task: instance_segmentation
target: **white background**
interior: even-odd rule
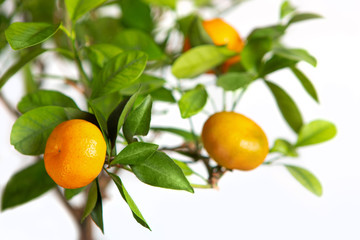
[[[272,75],[271,79],[286,89],[298,104],[306,122],[316,119],[329,119],[337,125],[338,135],[334,140],[317,146],[304,148],[300,152],[301,158],[287,161],[309,169],[322,181],[324,192],[321,198],[314,196],[305,189],[281,166],[262,166],[253,171],[245,172],[236,171],[226,174],[220,182],[220,190],[196,190],[195,194],[151,187],[141,183],[129,173],[120,173],[125,185],[151,227],[151,232],[137,224],[114,185],[108,191],[109,199],[104,201],[105,236],[96,230],[96,239],[244,239],[249,240],[272,239],[282,240],[319,239],[360,239],[360,174],[359,143],[360,127],[359,123],[360,81],[359,77],[360,33],[360,2],[355,0],[294,0],[291,2],[301,10],[322,14],[325,18],[297,24],[290,28],[284,41],[291,47],[301,47],[306,49],[318,59],[318,66],[314,68],[304,63],[299,66],[313,82],[318,91],[321,104],[316,104],[303,90],[298,82],[289,72],[285,71]],[[57,199],[52,191],[26,205],[0,213],[0,239],[77,239],[77,230],[72,218]],[[295,137],[283,120],[268,89],[259,81],[250,87],[237,109],[257,122],[265,131],[271,143],[276,137],[284,137],[294,142]],[[253,0],[246,2],[223,17],[236,28],[242,36],[246,36],[252,28],[278,22],[280,0]],[[0,102],[0,185],[1,191],[13,173],[31,162],[31,158],[22,156],[13,149],[9,142],[11,127],[15,120]],[[180,119],[178,110],[173,109],[168,116],[153,117],[152,125],[180,126],[189,129],[188,122]],[[19,84],[14,78],[3,89],[3,93],[15,103],[20,95]],[[200,115],[193,119],[199,133],[206,116]],[[179,139],[164,135],[163,142],[177,144]],[[210,88],[210,94],[218,94]],[[197,166],[198,171],[203,172],[201,166]],[[157,109],[163,109],[167,106],[161,105]],[[214,99],[220,99],[220,95],[215,95]]]

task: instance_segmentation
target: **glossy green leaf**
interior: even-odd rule
[[[88,12],[101,5],[105,2],[107,1],[105,0],[65,0],[66,9],[71,19],[71,20],[75,21],[81,17]]]
[[[316,90],[312,83],[304,73],[297,68],[295,67],[291,67],[291,69],[292,71],[301,83],[304,88],[309,95],[317,102],[319,102],[319,101]]]
[[[88,117],[89,115],[76,109],[57,107],[59,106],[46,106],[44,107],[37,108],[25,113],[17,119],[12,128],[10,139],[11,144],[20,152],[26,155],[38,155],[44,153],[47,138],[55,127],[59,124],[65,121],[70,119],[79,118],[83,119]]]
[[[64,189],[64,195],[67,200],[73,199],[72,198],[80,193],[86,189],[86,186],[84,187],[73,189]]]
[[[193,20],[189,27],[189,31],[188,34],[191,45],[193,47],[206,44],[214,44],[211,38],[206,31],[203,26],[202,21],[199,17],[195,16]]]
[[[25,93],[27,94],[32,93],[38,90],[39,86],[39,82],[35,80],[33,74],[31,66],[31,63],[27,64],[26,64],[23,69],[23,78]]]
[[[280,87],[272,82],[266,81],[267,86],[269,87],[271,91],[284,118],[290,127],[297,133],[299,132],[303,124],[303,122],[301,114],[297,106],[290,96]]]
[[[23,22],[16,22],[11,24],[5,32],[6,38],[10,45],[14,50],[18,50],[36,45],[45,41],[52,36],[57,32],[61,24],[55,24],[57,25],[47,23]]]
[[[317,63],[317,60],[305,50],[303,49],[288,48],[278,47],[273,50],[274,54],[275,54],[288,59],[298,61],[304,61],[310,64],[315,67],[316,67]]]
[[[102,113],[92,102],[90,99],[88,102],[88,104],[94,114],[99,125],[103,135],[106,136],[108,136],[109,133],[107,125],[107,122],[104,115]]]
[[[142,74],[138,79],[135,84],[133,84],[129,87],[121,90],[120,92],[125,95],[131,95],[135,93],[141,86],[141,89],[140,94],[147,94],[152,92],[157,89],[161,88],[166,82],[163,78],[160,78],[152,75],[146,74]]]
[[[174,63],[172,67],[172,72],[176,78],[192,78],[198,76],[198,75],[207,71],[214,67],[219,65],[229,58],[236,55],[236,53],[230,50],[225,47],[221,47],[212,45],[201,45],[203,46],[198,46],[191,49],[180,56]]]
[[[291,5],[289,1],[284,1],[281,6],[280,13],[280,17],[281,19],[295,11],[295,8]]]
[[[245,68],[249,71],[252,71],[257,72],[260,68],[264,55],[272,49],[273,45],[273,40],[269,38],[257,38],[250,41],[248,41],[241,53],[241,62]]]
[[[139,30],[131,29],[127,30],[124,30],[120,32],[117,36],[115,40],[116,45],[125,50],[139,50],[146,53],[148,55],[148,59],[149,61],[153,60],[157,60],[162,58],[166,56],[164,54],[162,51],[159,46],[158,46],[150,35]]]
[[[131,197],[125,188],[120,178],[116,175],[108,172],[109,175],[112,179],[116,185],[121,195],[130,208],[132,212],[133,216],[138,223],[142,225],[142,226],[151,230],[146,221],[142,215],[140,211]]]
[[[178,103],[182,119],[183,118],[188,118],[198,113],[203,109],[206,104],[208,95],[204,86],[200,84],[195,87],[195,88],[184,93]]]
[[[125,0],[121,0],[120,3],[121,8],[122,12],[122,16],[121,18],[122,24],[128,28],[137,29],[150,33],[153,29],[154,26],[152,17],[151,12],[151,8],[144,1],[138,0],[130,0],[132,1]]]
[[[154,101],[161,101],[171,103],[176,103],[176,101],[172,93],[172,91],[164,87],[159,88],[149,93]]]
[[[285,68],[294,66],[298,61],[293,60],[276,55],[273,55],[272,57],[264,62],[261,67],[259,75],[261,76],[265,76],[269,74]]]
[[[133,136],[137,135],[141,135],[143,136],[147,135],[149,131],[151,118],[152,100],[150,95],[148,95],[142,102],[139,106],[132,111],[131,111],[129,115],[125,121],[123,128],[124,135],[126,139],[129,143],[133,141]]]
[[[103,67],[107,61],[123,52],[123,50],[117,46],[110,44],[106,44],[102,43],[104,44],[94,44],[86,48],[87,54],[91,62],[98,65],[99,67]]]
[[[7,81],[15,74],[24,66],[29,62],[38,56],[46,51],[48,51],[44,49],[36,49],[24,55],[16,62],[1,76],[0,81],[0,90]]]
[[[295,146],[288,141],[284,139],[276,139],[273,146],[270,150],[270,152],[276,152],[280,153],[285,156],[296,157],[298,156],[298,152],[297,154],[296,150]]]
[[[298,138],[296,145],[297,147],[311,145],[321,143],[329,140],[335,137],[335,136],[337,132],[336,126],[332,123],[324,120],[315,120],[305,125],[301,128],[299,133]]]
[[[194,191],[190,184],[184,175],[180,167],[176,165],[172,159],[163,152],[156,152],[153,154],[142,163],[138,165],[132,165],[131,167],[134,173],[138,179],[147,184],[154,186],[172,189],[184,190],[193,193]]]
[[[322,16],[317,14],[311,13],[300,13],[296,14],[289,20],[288,25],[298,22],[309,20],[322,18]]]
[[[96,181],[93,181],[91,185],[88,193],[87,200],[82,217],[81,222],[83,222],[87,216],[89,216],[95,207],[97,202],[98,195],[97,193],[98,191]]]
[[[147,56],[145,53],[138,51],[127,51],[129,52],[124,52],[118,55],[107,62],[104,67],[99,74],[99,78],[95,79],[94,78],[92,98],[95,98],[105,94],[108,94],[128,87],[138,79],[145,68],[147,60]]]
[[[174,159],[172,160],[180,167],[183,172],[185,176],[189,176],[193,174],[194,173],[192,169],[185,163],[181,161]]]
[[[243,88],[247,86],[252,82],[254,78],[253,75],[246,72],[231,72],[220,76],[217,80],[216,85],[223,88],[226,91],[234,91],[240,88]]]
[[[250,41],[256,39],[262,39],[266,38],[271,39],[277,39],[282,36],[284,35],[286,28],[285,26],[279,25],[275,25],[271,26],[264,27],[260,28],[257,28],[252,31],[248,37],[248,41]]]
[[[44,163],[43,159],[21,170],[13,175],[7,183],[2,194],[2,201],[1,210],[3,210],[17,206],[23,204],[32,200],[40,196],[57,185],[54,182],[48,175],[45,169]]]
[[[182,17],[176,20],[179,26],[179,30],[184,34],[184,36],[188,35],[190,27],[192,24],[194,20],[197,16],[194,14],[189,14],[189,15]]]
[[[91,217],[96,225],[97,225],[102,232],[103,234],[104,232],[103,216],[102,203],[102,198],[99,185],[98,179],[96,179],[97,189],[97,200],[95,206],[92,211],[91,213]]]
[[[163,132],[168,132],[179,136],[183,138],[185,141],[190,142],[194,141],[194,135],[191,132],[183,130],[183,129],[174,128],[170,127],[152,127],[151,130]],[[195,136],[198,140],[199,138],[199,136]]]
[[[135,165],[140,164],[153,154],[155,153],[158,148],[158,145],[144,142],[135,142],[126,146],[114,159],[111,163],[111,165],[119,164],[128,165]]]
[[[303,168],[296,166],[289,165],[285,165],[286,169],[291,173],[293,177],[307,189],[314,194],[320,197],[322,194],[322,188],[321,184],[317,178],[309,171]]]
[[[144,2],[155,5],[160,6],[169,7],[173,9],[177,8],[176,7],[177,0],[143,0]]]
[[[33,109],[44,106],[56,106],[65,107],[78,108],[78,107],[74,101],[69,97],[57,91],[47,90],[39,90],[37,91],[29,94],[23,97],[20,102],[19,102],[17,107],[20,112],[23,113],[27,112]]]

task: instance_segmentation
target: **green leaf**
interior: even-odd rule
[[[176,60],[172,66],[172,72],[176,78],[193,78],[209,70],[214,67],[219,65],[229,58],[236,55],[236,53],[230,50],[225,47],[221,47],[212,45],[201,45],[203,46],[198,46],[191,49],[183,54]]]
[[[194,135],[190,132],[182,129],[167,127],[152,127],[151,130],[163,132],[167,132],[172,133],[181,137],[185,140],[185,141],[190,142],[194,141]],[[199,136],[195,136],[198,140],[199,138]]]
[[[152,31],[154,26],[152,17],[151,13],[151,9],[147,4],[140,0],[134,0],[130,1],[126,0],[121,0],[120,3],[122,14],[121,20],[123,25],[128,28],[138,29],[149,33]]]
[[[299,61],[303,61],[307,62],[313,66],[316,67],[317,63],[317,60],[305,50],[304,49],[286,48],[280,47],[278,47],[273,50],[274,54],[275,54],[288,59],[290,60]]]
[[[104,232],[103,216],[102,203],[102,198],[99,185],[98,179],[96,177],[97,193],[97,200],[95,206],[92,211],[91,213],[91,217],[95,223],[100,229],[102,232],[103,234]]]
[[[48,175],[45,169],[44,163],[43,159],[29,166],[14,174],[10,179],[6,185],[3,192],[2,199],[2,204],[1,209],[3,210],[17,206],[23,204],[32,200],[40,196],[57,185],[54,182]]]
[[[155,5],[160,6],[171,7],[169,8],[175,9],[176,7],[177,0],[143,0],[144,2]]]
[[[206,104],[208,95],[204,86],[204,85],[200,84],[195,87],[195,88],[184,93],[178,103],[182,119],[183,118],[188,118],[200,112]]]
[[[191,24],[190,25],[188,34],[190,41],[192,47],[193,47],[206,44],[214,44],[211,38],[206,31],[203,26],[202,21],[199,17],[195,16]]]
[[[317,102],[319,102],[319,101],[316,90],[312,83],[303,72],[301,72],[298,68],[294,67],[291,67],[291,69],[292,71],[301,83],[304,88],[309,95]]]
[[[140,164],[153,154],[158,149],[158,145],[144,142],[135,142],[126,146],[114,159],[111,163],[111,165],[119,164],[128,165],[135,165]]]
[[[85,187],[87,186],[79,188],[73,189],[64,189],[64,195],[67,200],[69,200],[73,198],[75,196],[80,193],[87,188]]]
[[[107,147],[107,154],[110,155],[111,147],[108,136],[109,136],[109,130],[108,132],[107,122],[104,116],[100,110],[95,106],[91,100],[90,101],[89,99],[88,104],[94,114],[98,124],[104,137]]]
[[[151,115],[152,104],[152,100],[150,95],[148,95],[137,108],[136,108],[131,112],[130,113],[125,122],[123,128],[124,135],[128,143],[133,142],[133,136],[137,135],[141,135],[143,136],[147,135],[150,127]]]
[[[164,153],[158,151],[153,154],[142,163],[138,165],[131,165],[132,170],[139,180],[147,184],[154,186],[172,189],[184,190],[193,193],[194,191],[190,184],[184,175],[180,167],[176,165],[172,159]]]
[[[145,53],[138,51],[127,51],[129,52],[124,52],[118,55],[107,62],[104,67],[99,74],[99,78],[95,79],[94,78],[92,98],[95,98],[105,94],[108,94],[128,87],[138,79],[145,68],[147,60],[147,56]]]
[[[132,108],[139,94],[140,90],[140,89],[129,98],[122,101],[114,110],[109,117],[107,124],[108,124],[109,133],[109,137],[113,146],[115,146],[116,139],[119,132]]]
[[[197,16],[195,14],[191,14],[177,19],[177,22],[179,26],[179,30],[183,33],[184,36],[188,35],[190,27],[192,24],[194,20]]]
[[[299,133],[298,138],[296,145],[297,147],[311,145],[321,143],[329,140],[335,137],[335,136],[337,132],[336,127],[333,123],[323,120],[315,120],[305,125],[301,128]]]
[[[151,96],[154,101],[161,101],[171,103],[176,103],[176,101],[173,95],[171,90],[170,90],[166,88],[162,87],[158,89],[151,92],[150,93]]]
[[[243,88],[247,86],[252,82],[254,78],[252,74],[245,72],[231,72],[220,76],[217,80],[216,85],[221,87],[226,91],[234,91],[240,88]]]
[[[142,74],[138,79],[135,84],[133,84],[129,87],[121,90],[120,92],[125,95],[131,95],[135,92],[141,87],[141,91],[140,94],[147,94],[152,92],[162,87],[166,82],[164,79],[151,75],[147,74]]]
[[[144,52],[148,55],[148,59],[149,61],[153,60],[157,60],[162,58],[165,56],[161,49],[160,48],[155,42],[151,36],[139,30],[134,29],[130,29],[128,30],[124,30],[120,32],[117,36],[115,40],[116,45],[125,50],[139,50]]]
[[[92,63],[98,65],[99,67],[103,67],[106,63],[107,61],[123,52],[123,50],[117,46],[110,44],[106,44],[102,43],[104,44],[94,44],[86,48],[87,54],[89,58]]]
[[[81,222],[83,222],[87,216],[89,216],[95,207],[97,202],[98,195],[97,191],[98,192],[96,181],[93,181],[89,190],[87,200],[84,211],[82,217]]]
[[[151,230],[146,221],[142,215],[140,211],[131,197],[125,188],[120,178],[116,175],[112,173],[108,172],[109,175],[112,179],[116,185],[121,195],[130,208],[132,212],[133,216],[138,223],[142,225],[142,226]]]
[[[185,163],[181,161],[174,159],[172,160],[180,167],[183,172],[185,176],[189,176],[193,174],[194,173],[192,169]]]
[[[320,182],[319,181],[312,173],[305,169],[300,167],[289,165],[285,165],[285,166],[290,173],[291,173],[293,177],[307,189],[314,194],[320,197],[322,194],[322,187]]]
[[[273,146],[270,150],[270,152],[276,152],[280,153],[285,156],[296,157],[298,156],[298,152],[297,154],[296,150],[295,146],[286,140],[284,139],[276,139],[276,140]]]
[[[81,17],[88,12],[97,7],[98,7],[103,4],[107,0],[65,0],[65,3],[67,11],[72,21],[75,21]]]
[[[257,28],[252,31],[248,37],[248,41],[250,41],[256,39],[262,39],[266,38],[271,39],[277,39],[284,35],[286,28],[285,26],[281,25],[272,25],[274,26],[270,26],[259,28]]]
[[[289,20],[288,25],[298,22],[303,21],[309,20],[322,18],[322,16],[317,14],[311,13],[299,13],[297,14],[296,14]]]
[[[25,113],[17,119],[12,128],[10,139],[11,144],[20,152],[26,155],[38,155],[44,153],[46,143],[47,139],[54,128],[59,124],[67,120],[76,118],[87,119],[90,115],[76,109],[57,107],[59,106],[47,106],[43,107],[37,108]]]
[[[293,60],[276,55],[273,55],[273,56],[262,64],[259,74],[261,76],[265,76],[269,74],[284,68],[291,67],[295,65],[298,61]]]
[[[59,106],[64,107],[79,108],[76,104],[72,99],[65,95],[57,91],[47,90],[39,90],[37,91],[29,94],[23,97],[20,102],[19,102],[17,107],[20,112],[23,113],[27,112],[33,109],[44,106]]]
[[[48,51],[44,49],[36,49],[32,51],[31,51],[24,55],[3,74],[0,79],[0,90],[7,81],[24,66],[29,62],[38,56],[46,51]]]
[[[243,49],[241,53],[241,61],[243,65],[248,71],[252,71],[257,72],[260,68],[264,55],[272,49],[273,45],[273,40],[269,38],[257,38],[255,39],[251,39],[253,40],[247,42]]]
[[[281,6],[280,13],[280,17],[281,19],[295,11],[295,8],[288,2],[290,1],[284,1]]]
[[[27,94],[35,92],[39,87],[39,82],[35,80],[32,72],[31,63],[27,64],[26,64],[23,69],[23,78],[25,93]]]
[[[268,81],[266,81],[267,86],[269,87],[271,91],[274,96],[278,106],[284,118],[292,129],[298,134],[303,124],[303,122],[301,114],[297,106],[290,96],[281,88],[275,84]]]
[[[52,36],[57,32],[61,24],[55,24],[57,25],[47,23],[21,22],[16,22],[11,24],[5,32],[6,38],[10,45],[14,50],[18,50],[36,45],[45,41]]]

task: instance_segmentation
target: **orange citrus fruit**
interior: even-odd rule
[[[251,170],[257,167],[263,163],[269,151],[268,140],[263,130],[252,120],[241,114],[233,112],[219,112],[208,118],[203,127],[201,135],[204,147],[207,151],[211,158],[215,160],[220,165],[229,169],[247,170]]]
[[[106,152],[106,144],[102,134],[98,127],[87,121],[78,119],[74,119],[63,122],[54,128],[47,141],[44,156],[45,167],[48,174],[59,186],[70,189],[79,188],[87,185],[93,181],[98,176],[102,169],[105,160]]]

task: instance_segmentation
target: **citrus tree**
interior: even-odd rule
[[[25,93],[14,109],[4,95],[0,96],[11,114],[17,117],[11,131],[10,141],[16,150],[25,155],[35,156],[34,163],[20,170],[11,177],[1,194],[1,211],[24,204],[54,189],[78,223],[81,239],[91,239],[92,220],[103,232],[102,199],[106,187],[111,183],[116,185],[122,197],[129,207],[135,220],[144,227],[150,229],[149,225],[126,189],[119,175],[122,170],[131,172],[142,182],[149,185],[194,193],[195,188],[216,188],[222,176],[229,171],[243,171],[274,164],[282,165],[300,183],[315,195],[321,196],[322,188],[320,182],[312,173],[301,166],[284,163],[278,159],[298,157],[298,149],[327,141],[336,136],[336,127],[331,122],[319,119],[304,123],[301,113],[294,100],[276,81],[271,81],[271,74],[284,69],[292,71],[294,80],[300,81],[302,88],[298,91],[306,91],[315,104],[319,102],[317,92],[309,79],[298,67],[298,62],[305,62],[315,67],[317,63],[315,58],[304,49],[287,47],[281,41],[287,30],[299,22],[319,18],[318,14],[298,12],[287,0],[281,5],[279,23],[274,25],[257,27],[246,37],[240,35],[233,26],[219,17],[241,2],[234,0],[214,3],[209,0],[193,0],[193,11],[185,15],[177,13],[182,1],[170,0],[91,0],[87,1],[73,0],[56,1],[42,0],[0,1],[0,55],[9,55],[13,62],[5,69],[1,69],[0,90],[17,72],[21,72]],[[282,136],[272,142],[268,141],[266,134],[260,126],[243,113],[236,113],[237,105],[250,85],[257,81],[262,81],[274,98],[285,121],[298,138],[293,142]],[[177,108],[181,117],[189,121],[190,131],[184,126],[152,126],[151,117],[158,113],[152,107],[162,101],[169,109]],[[159,146],[156,137],[162,133],[174,134],[182,138],[184,143],[174,146]],[[62,64],[76,68],[77,76],[72,78],[69,73],[55,74],[48,70],[53,64]],[[192,117],[198,114],[205,114],[209,116],[203,127],[193,124]],[[86,195],[86,200],[79,208],[68,201],[77,195]],[[219,88],[224,96],[220,99],[208,92],[209,85]],[[202,175],[194,171],[192,163],[201,163],[208,174]],[[47,82],[57,80],[64,88],[60,91],[56,88],[48,89]],[[76,91],[79,97],[75,99],[68,94],[70,89]],[[210,84],[204,84],[201,80],[206,76],[212,79]],[[201,180],[201,184],[190,181],[194,176]],[[214,16],[208,19],[203,18],[209,12]],[[176,78],[175,84],[167,79]],[[215,108],[221,104],[222,110]]]

